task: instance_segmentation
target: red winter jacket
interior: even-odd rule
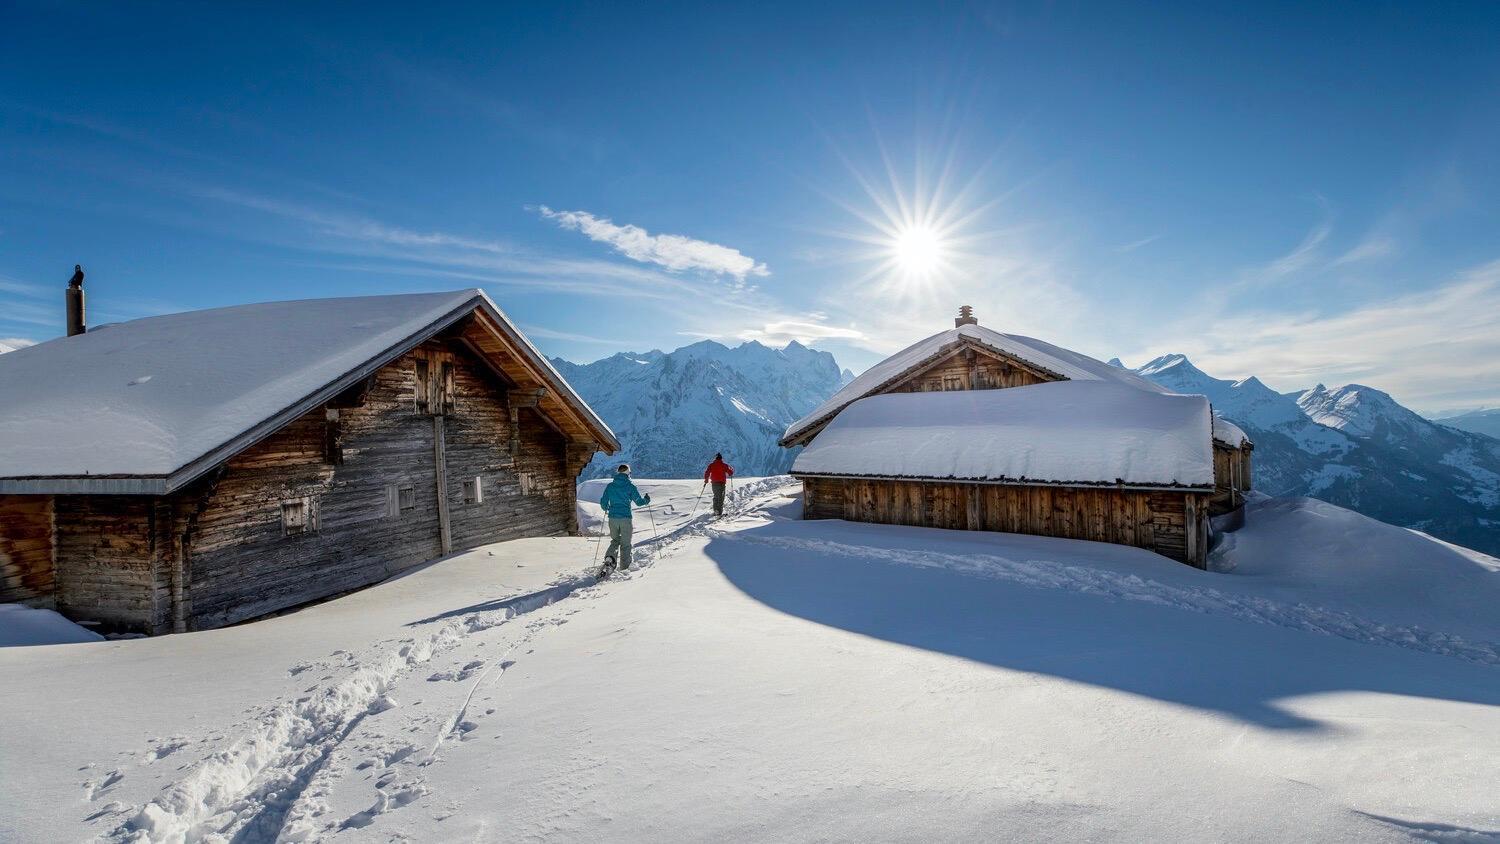
[[[726,483],[728,478],[734,475],[734,469],[721,459],[717,459],[707,467],[704,477],[705,482],[710,482],[718,484]]]

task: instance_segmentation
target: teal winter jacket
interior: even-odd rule
[[[650,495],[643,498],[626,473],[617,473],[611,482],[606,486],[599,503],[609,518],[619,518],[628,519],[632,518],[631,502],[643,506],[650,503]]]

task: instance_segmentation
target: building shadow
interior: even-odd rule
[[[1153,599],[1153,584],[1212,589],[1215,576],[1138,549],[1055,539],[857,524],[776,519],[765,525],[715,536],[705,550],[724,575],[741,592],[778,611],[830,627],[1011,670],[1038,673],[1231,716],[1268,729],[1317,731],[1331,728],[1290,711],[1280,701],[1325,692],[1368,691],[1500,706],[1500,667],[1386,645],[1365,643],[1225,613],[1196,610]],[[964,560],[1000,554],[1013,558],[1024,577],[986,576],[983,571],[962,571]],[[1068,575],[1049,578],[1049,566]]]

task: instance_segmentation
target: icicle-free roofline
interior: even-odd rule
[[[964,344],[969,343],[1012,358],[1057,380],[1113,381],[1156,393],[1170,393],[1167,389],[1129,371],[1034,338],[1004,334],[979,325],[965,324],[927,337],[898,352],[867,370],[811,412],[788,427],[778,444],[784,447],[795,445],[807,434],[826,422],[854,401],[875,394],[948,355]]]
[[[165,494],[188,484],[245,449],[281,429],[286,424],[337,396],[417,345],[429,339],[476,311],[483,311],[525,363],[595,437],[595,443],[612,453],[620,448],[618,438],[482,289],[474,288],[442,294],[426,294],[439,301],[441,296],[454,297],[452,306],[423,322],[396,326],[397,330],[407,329],[398,338],[352,368],[329,379],[320,379],[320,386],[238,430],[233,436],[195,453],[168,472],[26,472],[0,476],[0,493],[35,494]],[[26,356],[10,352],[0,364],[28,364],[49,352],[50,343],[28,348]],[[0,430],[13,432],[47,423],[0,418]],[[292,306],[317,303],[337,308],[337,302],[354,300],[323,299],[263,304]],[[130,330],[131,322],[106,328],[115,339]],[[210,314],[258,306],[234,306],[187,314]],[[75,342],[91,336],[87,334],[51,342]],[[363,302],[397,297],[354,297]]]

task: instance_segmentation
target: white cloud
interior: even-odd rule
[[[582,211],[555,211],[544,205],[537,210],[544,217],[555,221],[563,228],[580,232],[594,241],[607,244],[621,254],[639,262],[656,264],[673,271],[694,270],[733,277],[742,283],[748,276],[768,276],[768,267],[733,248],[680,235],[665,234],[653,235],[643,228],[633,225],[617,225],[610,220]]]
[[[1395,239],[1387,234],[1379,233],[1372,233],[1331,263],[1332,267],[1354,263],[1368,261],[1390,256],[1396,252],[1397,246]]]
[[[1332,314],[1256,312],[1219,317],[1208,335],[1182,330],[1170,344],[1142,351],[1140,360],[1165,352],[1185,352],[1205,371],[1221,377],[1258,376],[1279,390],[1310,387],[1315,383],[1363,383],[1383,389],[1418,411],[1445,407],[1500,403],[1500,260],[1467,271],[1445,285],[1417,293],[1406,294]]]
[[[761,327],[747,328],[739,333],[738,337],[743,340],[755,340],[767,345],[784,346],[794,340],[805,345],[811,345],[820,340],[835,339],[859,341],[865,339],[864,333],[851,327],[841,327],[793,319],[784,319],[765,323]]]

